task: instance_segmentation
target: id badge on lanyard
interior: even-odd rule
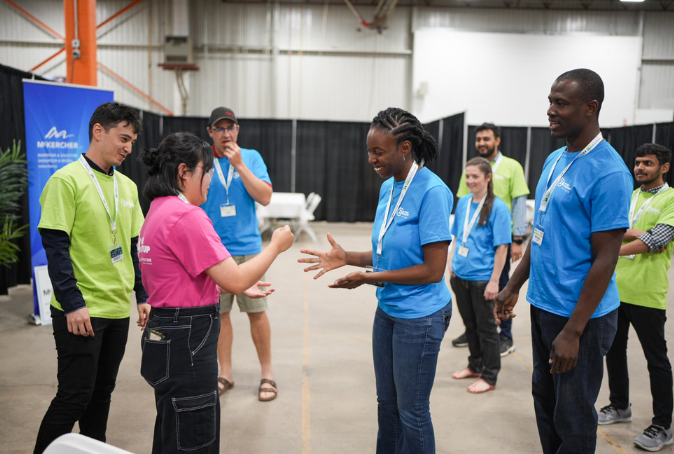
[[[601,132],[599,132],[597,136],[577,155],[575,157],[550,185],[550,180],[558,163],[564,152],[560,154],[550,170],[547,180],[547,187],[537,213],[539,220],[533,231],[532,242],[541,247],[544,237],[545,231],[543,227],[543,219],[554,191],[566,173],[576,160],[590,153],[603,139]]]
[[[79,161],[91,178],[98,192],[111,224],[112,240],[113,244],[109,246],[109,250],[112,264],[118,263],[124,259],[123,251],[121,245],[117,240],[117,229],[116,229],[119,210],[119,191],[116,176],[113,172],[113,182],[115,202],[115,218],[113,219],[111,215],[110,210],[100,185],[94,173],[86,159],[81,154]]]
[[[218,176],[226,191],[226,204],[220,204],[220,211],[221,217],[229,217],[236,216],[236,208],[234,204],[230,203],[229,196],[229,188],[231,184],[233,178],[234,168],[230,162],[227,179],[225,179],[219,160],[215,158],[214,163]]]
[[[470,211],[471,201],[469,201],[466,208],[466,212],[464,222],[464,226],[462,234],[462,243],[459,247],[457,251],[458,255],[463,257],[467,257],[470,249],[466,246],[470,233],[472,230],[486,200],[487,195],[485,194],[479,203],[469,223],[469,217]]]

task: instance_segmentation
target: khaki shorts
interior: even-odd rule
[[[252,299],[242,294],[241,295],[225,294],[220,296],[220,314],[231,312],[235,295],[240,312],[249,313],[257,313],[266,311],[268,307],[267,298],[265,297],[256,299]],[[254,257],[258,254],[251,254],[253,255],[232,256],[238,266]],[[263,276],[260,280],[264,281],[266,276]]]

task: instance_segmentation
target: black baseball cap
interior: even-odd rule
[[[227,119],[238,125],[239,123],[234,113],[231,109],[224,107],[218,107],[213,110],[210,116],[209,121],[209,127],[211,127],[218,122],[223,119]]]

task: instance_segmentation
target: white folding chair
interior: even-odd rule
[[[130,452],[76,433],[69,433],[61,436],[52,442],[45,450],[43,454],[133,454]]]
[[[321,195],[311,192],[307,198],[307,202],[305,207],[300,214],[297,229],[295,235],[295,241],[299,238],[301,232],[304,231],[309,235],[313,242],[318,242],[315,233],[309,223],[315,219],[314,212],[317,207],[320,203],[322,199]]]

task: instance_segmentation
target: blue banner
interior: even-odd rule
[[[77,159],[79,155],[87,151],[89,144],[89,121],[92,114],[100,104],[114,101],[114,92],[89,87],[23,80],[27,156],[29,175],[28,186],[31,253],[33,272],[34,309],[37,323],[47,323],[51,321],[48,308],[51,297],[51,287],[46,270],[47,259],[37,227],[41,218],[40,196],[47,181],[57,170]]]

